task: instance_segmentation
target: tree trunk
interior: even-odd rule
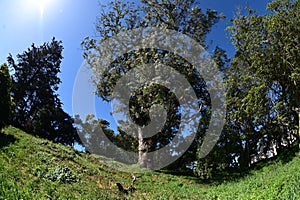
[[[148,153],[150,149],[151,145],[151,142],[144,139],[143,136],[142,128],[138,127],[138,145],[139,157],[138,162],[140,167],[143,168],[147,168],[151,169],[152,167],[152,160],[149,155]]]
[[[300,111],[298,107],[298,143],[299,153],[300,151]]]
[[[297,137],[298,141],[298,153],[300,156],[300,103],[299,99],[300,95],[300,89],[298,89],[297,85],[295,82],[296,89],[295,98],[294,96],[295,100],[294,98],[295,104],[294,111],[296,111],[298,115],[298,139]]]
[[[250,162],[249,147],[248,142],[249,141],[245,140],[244,146],[244,148],[242,144],[241,160],[241,169],[244,170],[248,168],[249,168]]]
[[[295,109],[298,114],[298,150],[300,153],[300,108],[299,107]]]

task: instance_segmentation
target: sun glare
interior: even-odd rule
[[[27,5],[25,6],[30,10],[32,11],[30,12],[38,12],[41,19],[42,18],[43,18],[45,14],[46,8],[47,10],[49,6],[50,7],[54,0],[28,0],[26,1],[25,1]]]
[[[46,0],[32,0],[33,2],[31,3],[35,5],[32,6],[35,6],[38,10],[41,18],[42,17],[44,16],[44,11],[46,7]]]
[[[40,16],[42,16],[43,18],[44,14],[45,4],[45,0],[39,0],[39,4]]]

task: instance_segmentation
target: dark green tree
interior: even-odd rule
[[[17,55],[17,62],[13,59],[12,55],[9,55],[8,60],[9,65],[14,72],[13,76],[12,95],[16,104],[12,120],[13,125],[24,130],[45,138],[68,145],[72,145],[75,141],[79,141],[74,127],[72,118],[61,109],[62,104],[57,93],[59,83],[61,82],[58,75],[62,58],[62,53],[63,47],[61,41],[56,41],[54,37],[50,43],[45,43],[39,47],[37,47],[33,44],[27,51]]]
[[[85,50],[84,57],[94,70],[93,62],[99,58],[98,51],[101,47],[97,46],[97,42],[103,41],[123,31],[136,28],[157,27],[174,30],[179,33],[186,34],[205,47],[205,39],[211,28],[222,16],[215,11],[207,9],[205,13],[200,9],[198,1],[186,1],[170,0],[164,1],[156,0],[142,1],[138,3],[119,1],[114,1],[110,4],[109,8],[103,9],[97,22],[96,27],[100,40],[87,37],[82,43]],[[117,81],[127,72],[132,69],[143,64],[160,63],[170,66],[186,77],[196,94],[200,104],[206,102],[201,111],[203,115],[209,115],[210,105],[210,97],[205,87],[205,83],[199,74],[195,70],[192,65],[173,52],[167,52],[161,49],[155,49],[144,48],[129,52],[115,59],[107,68],[104,72],[98,71],[96,69],[94,82],[97,87],[97,95],[104,100],[109,101]],[[138,140],[139,163],[141,167],[151,167],[151,158],[147,157],[147,153],[160,148],[169,143],[174,137],[178,130],[178,122],[181,116],[178,100],[168,89],[155,84],[150,84],[135,92],[130,99],[129,113],[135,123],[141,126],[148,125],[150,118],[149,113],[152,105],[157,104],[163,105],[167,111],[168,117],[164,129],[153,137],[143,137],[143,132],[139,129],[135,131],[135,135]],[[184,159],[188,162],[179,161],[181,166],[176,166],[177,168],[184,167],[194,161],[193,159]],[[199,138],[198,135],[193,147],[198,146]],[[195,159],[196,151],[188,151],[193,153]],[[123,113],[124,109],[120,108]],[[202,128],[206,128],[205,124]]]
[[[233,26],[229,27],[232,37],[233,44],[236,48],[236,53],[227,74],[228,89],[227,96],[228,113],[227,117],[228,123],[234,131],[235,135],[240,147],[236,154],[239,159],[239,163],[241,167],[245,168],[249,167],[251,163],[261,159],[267,158],[281,152],[285,148],[290,146],[296,139],[297,127],[299,127],[299,116],[296,111],[299,110],[300,102],[299,84],[300,70],[299,64],[300,62],[300,38],[299,34],[300,28],[300,0],[278,0],[268,4],[267,9],[270,13],[263,15],[259,15],[254,11],[248,8],[248,13],[244,15],[239,14],[233,21]]]
[[[2,64],[0,68],[0,113],[0,130],[6,126],[9,125],[11,117],[13,107],[13,103],[11,95],[11,87],[12,81],[9,72],[8,66],[6,64]]]

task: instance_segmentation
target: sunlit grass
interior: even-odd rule
[[[109,163],[103,161],[106,159],[95,155],[77,152],[72,148],[34,137],[15,128],[10,127],[6,129],[0,135],[0,199],[300,199],[300,157],[294,157],[291,161],[283,162],[276,160],[263,164],[259,170],[251,171],[249,175],[219,184],[220,181],[204,183],[194,177],[168,174],[160,172],[147,172],[134,174],[137,178],[134,186],[136,191],[127,195],[119,192],[115,184],[116,182],[120,182],[124,187],[129,187],[132,180],[132,174],[119,171],[106,165],[122,165],[113,161]],[[137,166],[123,166],[134,169]]]

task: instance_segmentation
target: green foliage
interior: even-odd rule
[[[7,126],[10,122],[13,107],[13,103],[11,95],[11,87],[12,81],[9,72],[8,67],[6,64],[2,64],[0,68],[0,113],[0,132],[3,127]]]
[[[72,118],[62,110],[62,104],[57,93],[58,85],[61,81],[57,74],[60,72],[60,66],[62,59],[62,53],[63,47],[61,41],[56,41],[54,37],[50,43],[45,43],[39,47],[37,47],[33,44],[27,51],[17,55],[17,63],[13,58],[11,54],[8,58],[9,66],[14,70],[12,89],[12,95],[16,104],[13,114],[12,121],[13,125],[27,131],[45,138],[68,145],[72,145],[75,141],[79,141],[78,136],[74,127]]]
[[[194,169],[194,171],[195,175],[196,175],[201,179],[206,180],[212,178],[212,172],[213,168],[212,164],[207,161],[197,160],[197,165]]]
[[[150,49],[147,47],[131,51],[115,59],[106,69],[98,68],[94,66],[94,61],[101,57],[100,48],[97,43],[104,41],[123,31],[137,28],[156,27],[173,30],[191,37],[201,45],[205,47],[206,36],[210,31],[213,25],[224,16],[218,14],[216,11],[208,9],[204,11],[200,8],[198,2],[194,0],[190,1],[185,1],[169,0],[165,1],[153,0],[147,1],[141,0],[140,2],[112,1],[107,8],[103,9],[106,12],[101,12],[96,24],[97,33],[99,34],[99,38],[92,38],[86,37],[82,44],[85,50],[84,55],[87,62],[95,72],[93,81],[97,87],[97,95],[106,101],[111,101],[111,95],[118,80],[129,71],[144,64],[162,64],[170,66],[184,76],[189,82],[200,102],[206,102],[203,111],[202,116],[207,115],[210,105],[209,106],[210,99],[204,81],[193,66],[174,52],[167,52],[162,49]],[[175,97],[173,98],[168,89],[156,84],[150,84],[137,91],[132,95],[128,111],[126,102],[119,101],[120,105],[118,111],[130,115],[134,122],[140,126],[145,126],[150,122],[149,115],[151,106],[155,104],[160,104],[164,106],[168,113],[168,119],[162,131],[153,137],[141,137],[145,134],[138,131],[133,131],[139,140],[138,148],[140,157],[139,161],[142,167],[149,164],[144,162],[151,158],[140,158],[150,151],[154,151],[169,143],[178,131],[178,126],[180,118],[180,112],[178,101]],[[200,140],[198,136],[190,150],[176,165],[169,166],[177,169],[184,168],[195,160],[195,154]],[[143,73],[135,74],[137,80],[143,80]],[[118,52],[118,46],[112,50]],[[153,119],[159,117],[154,115]],[[202,126],[204,130],[206,125]],[[169,80],[176,82],[177,80]]]
[[[300,28],[299,24],[300,18],[299,1],[287,0],[277,0],[268,4],[267,8],[269,12],[264,15],[259,15],[254,11],[248,8],[248,13],[245,15],[238,14],[233,21],[233,25],[228,28],[231,34],[233,43],[236,49],[236,53],[229,69],[225,70],[227,85],[227,123],[225,129],[224,134],[228,136],[228,143],[236,143],[235,148],[231,149],[231,154],[235,154],[239,159],[239,166],[243,168],[247,168],[254,162],[261,159],[268,158],[274,151],[281,152],[285,148],[289,148],[292,142],[297,139],[297,131],[298,117],[295,109],[300,107],[299,100],[300,92],[299,65],[300,43],[299,34]]]
[[[78,182],[78,178],[74,175],[68,167],[69,166],[64,165],[62,166],[58,165],[54,169],[47,171],[49,172],[44,175],[44,178],[48,179],[52,181],[58,181],[60,183],[67,183]]]

